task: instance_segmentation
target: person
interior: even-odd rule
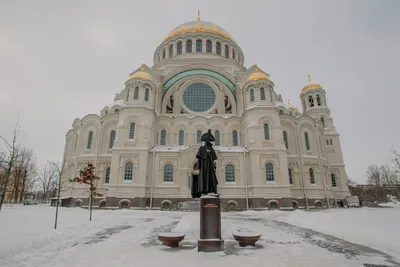
[[[206,195],[211,193],[218,194],[217,189],[218,181],[216,175],[216,166],[214,162],[217,158],[215,151],[212,146],[213,146],[211,142],[215,142],[215,139],[211,132],[210,128],[207,133],[203,134],[201,138],[202,144],[198,150],[196,155],[197,161],[197,167],[199,168],[198,185],[198,193],[201,195]]]

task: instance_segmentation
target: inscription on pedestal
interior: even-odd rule
[[[198,242],[198,251],[207,252],[214,252],[223,250],[223,246],[224,242],[221,238],[221,216],[220,199],[216,197],[211,197],[208,196],[199,198],[201,202],[200,205],[200,239]]]

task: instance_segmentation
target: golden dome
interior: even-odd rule
[[[259,71],[257,65],[255,65],[255,72],[250,75],[247,80],[248,81],[265,80],[269,80],[269,76],[268,75],[264,73]]]
[[[298,109],[294,106],[291,105],[290,99],[288,99],[288,105],[290,109],[291,107],[294,111],[298,112]]]
[[[227,39],[232,40],[232,38],[229,33],[228,33],[223,29],[215,24],[203,21],[201,21],[198,17],[198,20],[194,21],[188,22],[177,27],[170,32],[165,38],[165,40],[176,36],[188,33],[209,33],[213,34],[218,35]]]
[[[322,86],[319,84],[312,84],[311,82],[311,78],[309,73],[308,75],[308,79],[310,83],[310,84],[305,86],[304,88],[303,86],[302,92],[309,90],[316,89],[322,89]]]
[[[148,73],[144,72],[144,66],[142,65],[141,71],[136,72],[130,75],[129,80],[132,79],[140,79],[151,80],[151,76]]]

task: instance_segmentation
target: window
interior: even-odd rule
[[[309,103],[310,107],[314,107],[314,100],[312,96],[309,96]]]
[[[178,136],[178,145],[183,146],[184,144],[184,131],[182,130],[180,130]]]
[[[202,52],[202,40],[196,40],[196,52]]]
[[[238,134],[236,130],[233,130],[232,135],[233,146],[238,146]]]
[[[229,58],[229,49],[228,45],[225,45],[225,57],[228,58]]]
[[[166,50],[164,49],[163,51],[162,58],[165,59],[166,57]]]
[[[186,53],[191,53],[192,51],[192,41],[190,40],[189,39],[186,43]]]
[[[173,182],[173,166],[170,164],[166,164],[164,167],[164,182]]]
[[[321,104],[321,99],[320,95],[317,95],[316,98],[318,107],[319,106],[321,106],[322,102]]]
[[[90,130],[88,137],[87,145],[87,149],[91,149],[93,136],[93,132],[91,131]]]
[[[332,147],[333,144],[332,139],[330,139],[330,144]]]
[[[173,46],[172,44],[169,48],[169,57],[170,59],[173,55]]]
[[[264,128],[264,138],[265,140],[269,140],[270,139],[269,130],[269,125],[266,123],[265,122],[263,126]]]
[[[288,139],[287,132],[285,131],[283,131],[283,137],[286,149],[288,149]]]
[[[209,40],[207,40],[206,43],[206,52],[208,53],[212,53],[212,42]]]
[[[111,131],[110,136],[109,149],[113,148],[114,143],[116,135],[116,133],[113,129],[113,131]]]
[[[236,50],[232,49],[232,58],[235,59],[236,57],[235,51]]]
[[[325,124],[324,119],[325,118],[321,117],[321,121],[323,125],[324,129],[325,128]]]
[[[280,110],[279,113],[281,115],[283,115],[283,110]]]
[[[293,184],[292,171],[289,167],[288,169],[289,181],[290,184]]]
[[[181,55],[182,53],[182,42],[179,42],[177,45],[177,55]]]
[[[197,130],[197,135],[196,136],[197,138],[196,139],[198,144],[202,143],[201,142],[201,138],[202,134],[201,130]]]
[[[105,183],[109,183],[110,175],[110,168],[109,166],[106,170],[105,175]]]
[[[129,138],[130,139],[134,139],[135,137],[135,123],[131,123],[130,125]]]
[[[309,136],[308,132],[305,132],[304,134],[305,138],[305,143],[307,152],[308,151],[310,151],[310,147]]]
[[[315,181],[314,172],[312,168],[309,169],[310,178],[310,182],[311,184],[315,184]]]
[[[228,164],[225,169],[226,181],[227,182],[235,182],[235,179],[234,166],[230,164]]]
[[[254,88],[250,89],[250,102],[254,102],[255,98],[254,100],[254,89],[252,89]]]
[[[184,89],[183,95],[182,99],[185,106],[190,110],[194,112],[204,112],[212,108],[216,101],[216,95],[213,89],[208,85],[204,83],[193,83]]]
[[[220,134],[219,130],[216,130],[215,133],[215,146],[220,146]]]
[[[272,163],[267,163],[266,166],[266,180],[269,182],[274,181],[274,172]]]
[[[160,145],[166,145],[166,130],[162,130],[161,132],[160,141]]]
[[[135,87],[134,94],[134,98],[136,101],[139,97],[139,87]]]
[[[221,55],[221,45],[218,41],[216,44],[216,53],[217,55]]]
[[[127,162],[125,165],[124,180],[128,181],[132,181],[133,168],[133,164],[131,162]]]
[[[329,141],[330,140],[326,139],[326,144],[329,145]]]
[[[129,101],[129,96],[130,90],[127,90],[126,95],[126,101]]]
[[[149,90],[147,87],[145,90],[145,101],[149,101]]]
[[[260,99],[262,100],[266,100],[265,91],[265,90],[262,86],[260,89]]]
[[[336,178],[335,174],[331,174],[331,177],[332,187],[337,187]]]

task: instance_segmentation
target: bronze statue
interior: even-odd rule
[[[215,151],[212,146],[211,142],[215,141],[215,139],[211,132],[209,128],[208,132],[202,135],[201,140],[204,144],[199,148],[196,155],[197,161],[197,166],[199,169],[199,173],[197,187],[197,195],[206,195],[210,193],[217,194],[217,187],[218,183],[216,175],[216,166],[214,162],[217,158]]]

